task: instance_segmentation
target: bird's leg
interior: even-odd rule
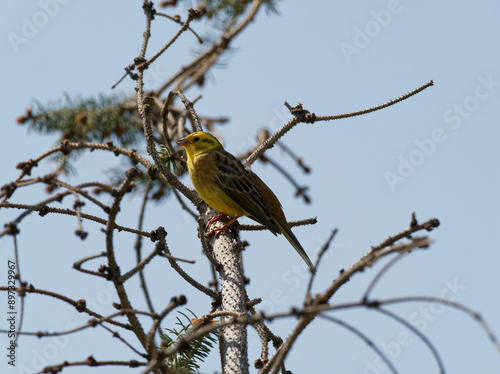
[[[227,231],[229,226],[236,221],[239,217],[237,215],[232,218],[222,227],[214,229],[204,235],[209,236],[222,231]],[[222,217],[224,217],[228,218],[228,216],[224,214],[221,214],[214,217],[208,221],[207,226],[207,227],[217,220]]]
[[[207,227],[208,227],[218,220],[221,219],[227,219],[230,217],[226,214],[220,213],[222,214],[218,214],[211,218],[207,223]]]

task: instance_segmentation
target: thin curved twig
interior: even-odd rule
[[[422,301],[433,302],[443,304],[457,309],[466,313],[474,319],[480,324],[484,331],[499,353],[500,353],[500,342],[489,326],[479,313],[464,305],[460,303],[446,299],[436,297],[428,296],[410,296],[398,298],[388,299],[377,303],[380,305],[385,304],[390,304],[408,302],[413,302]]]
[[[336,235],[338,231],[337,227],[333,229],[330,235],[325,242],[317,256],[317,258],[314,264],[314,268],[317,270],[322,257],[326,252],[329,248],[331,243]],[[311,275],[307,289],[307,294],[309,298],[309,296],[312,288],[312,284],[315,277]]]
[[[362,301],[363,300],[367,301],[370,293],[375,286],[384,274],[386,274],[389,268],[390,268],[397,262],[403,258],[407,253],[408,252],[404,253],[399,253],[391,260],[386,264],[383,267],[374,277],[368,286],[365,292],[362,297]]]
[[[438,351],[437,350],[429,339],[422,333],[410,323],[391,311],[377,307],[378,308],[374,308],[376,311],[386,315],[395,320],[407,328],[420,338],[429,349],[434,357],[439,368],[441,374],[445,373],[444,365]]]
[[[169,19],[181,25],[184,23],[180,20],[175,17],[170,16],[166,14],[156,11],[155,14],[156,15],[164,17]],[[196,32],[190,27],[188,25],[187,29],[193,33],[193,34],[197,39],[200,44],[203,44],[203,42],[202,38],[198,36]]]
[[[477,321],[481,326],[488,338],[500,354],[500,342],[487,323],[481,316],[479,313],[468,307],[463,304],[451,300],[430,296],[407,296],[405,297],[399,297],[382,300],[373,300],[369,302],[362,301],[333,305],[325,304],[309,305],[300,310],[296,309],[287,312],[279,313],[275,313],[271,315],[263,315],[262,318],[271,321],[277,318],[286,317],[294,315],[300,317],[318,314],[325,311],[340,310],[363,307],[377,308],[381,305],[385,305],[412,302],[431,302],[441,304],[452,307],[463,312],[464,312]]]
[[[301,196],[307,204],[311,204],[311,199],[306,193],[308,186],[301,187],[298,183],[289,172],[275,161],[267,156],[262,155],[261,158],[263,162],[268,162],[282,174],[296,189],[295,197]]]
[[[150,254],[141,261],[132,269],[125,274],[120,276],[118,280],[119,282],[124,283],[138,272],[142,272],[142,271],[147,264],[156,256],[161,253],[161,251],[157,246]]]
[[[352,117],[367,114],[371,112],[377,111],[393,105],[409,98],[430,87],[434,85],[432,80],[417,88],[395,99],[390,100],[383,104],[382,104],[362,110],[343,114],[338,115],[326,116],[317,116],[314,121],[327,121],[340,119]]]
[[[178,38],[181,34],[189,28],[189,23],[196,17],[197,11],[190,9],[186,20],[176,34],[172,37],[170,41],[165,44],[157,53],[146,62],[138,66],[138,69],[142,69],[150,65],[168,49]],[[142,47],[140,57],[144,57],[145,55],[146,47]],[[144,38],[146,46],[147,46],[147,41],[150,37]],[[147,24],[150,25],[150,20]]]
[[[340,119],[362,115],[391,106],[408,98],[420,92],[433,85],[433,81],[432,80],[427,83],[397,98],[380,105],[366,109],[354,112],[337,115],[326,116],[306,115],[307,111],[301,110],[301,116],[296,115],[291,119],[272,135],[261,143],[253,153],[249,156],[245,162],[246,165],[250,165],[256,161],[266,150],[272,148],[277,141],[287,132],[299,123],[309,122],[328,121]]]
[[[399,373],[389,359],[375,343],[358,329],[350,324],[347,323],[335,317],[329,316],[322,314],[318,314],[318,317],[328,320],[337,324],[343,327],[351,332],[365,342],[367,346],[375,352],[385,363],[388,367],[392,373],[397,374]]]
[[[213,299],[215,300],[219,297],[216,292],[206,287],[195,280],[184,271],[177,263],[177,262],[171,254],[166,242],[163,248],[162,248],[166,255],[166,257],[170,264],[176,271],[182,277],[190,284],[194,287]]]
[[[84,258],[77,261],[73,264],[73,269],[74,269],[83,273],[84,273],[100,277],[106,278],[106,275],[100,272],[95,271],[82,268],[81,266],[86,262],[93,259],[106,256],[106,252],[101,252],[101,253],[89,256]]]

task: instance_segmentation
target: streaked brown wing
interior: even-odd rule
[[[271,213],[257,187],[255,178],[259,178],[251,171],[246,169],[242,163],[232,155],[224,151],[217,151],[212,153],[215,163],[219,169],[215,179],[217,184],[222,188],[224,192],[248,213],[251,218],[263,225],[276,235],[280,230],[272,218]]]

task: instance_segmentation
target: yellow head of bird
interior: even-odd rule
[[[185,149],[189,158],[198,154],[208,152],[215,149],[223,149],[221,143],[212,135],[206,132],[196,132],[190,134],[184,138],[176,141],[177,144],[182,145]]]

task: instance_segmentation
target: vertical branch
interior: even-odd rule
[[[220,295],[221,311],[226,312],[232,312],[233,316],[229,314],[223,317],[223,322],[233,321],[234,313],[243,314],[247,313],[247,301],[243,268],[240,251],[232,240],[231,234],[223,233],[211,239],[213,254],[218,266],[221,290]],[[152,99],[146,96],[144,89],[144,71],[155,58],[170,46],[181,32],[185,30],[189,22],[196,14],[192,13],[179,32],[160,52],[148,61],[138,65],[137,84],[137,100],[139,112],[142,117],[147,150],[166,179],[176,188],[193,202],[198,202],[199,198],[183,185],[163,165],[156,150],[153,139],[153,123],[151,115]],[[235,324],[231,323],[223,327],[220,332],[221,342],[221,350],[222,372],[226,374],[247,374],[249,370],[247,346],[247,332],[245,324]],[[246,22],[239,26],[242,27],[252,19],[262,3],[260,0],[254,0],[252,9],[247,18]],[[203,217],[208,215],[205,204],[195,204]],[[233,31],[235,36],[241,29],[237,29]],[[149,39],[149,33],[144,34],[145,39]],[[191,105],[191,114],[196,118]],[[223,40],[227,47],[228,42]],[[146,40],[143,45],[148,45]]]
[[[220,235],[212,239],[214,258],[220,266],[219,277],[220,281],[221,311],[228,312],[246,313],[247,311],[245,284],[242,260],[240,250],[235,248],[235,244],[231,238],[231,234],[223,231]],[[225,374],[247,374],[249,371],[247,345],[247,334],[246,325],[240,324],[230,324],[222,328],[220,332],[222,371]],[[234,318],[230,316],[223,316],[221,322],[226,322]],[[214,225],[218,225],[222,226],[222,223],[218,221]]]
[[[139,275],[140,285],[144,295],[148,308],[151,313],[155,313],[155,312],[149,293],[148,287],[147,287],[143,269],[141,268],[139,271]],[[148,199],[148,195],[151,189],[152,185],[152,181],[148,180],[147,184],[145,189],[144,196],[140,211],[139,217],[138,230],[142,230],[145,212],[146,207]],[[142,259],[142,235],[137,235],[135,246],[136,254],[136,260],[138,266],[141,263]]]
[[[139,171],[132,168],[127,172],[127,176],[116,195],[110,210],[108,220],[106,226],[106,251],[108,262],[108,271],[109,277],[113,282],[119,298],[122,309],[129,310],[133,310],[129,300],[123,283],[119,280],[120,272],[114,252],[113,235],[115,227],[115,220],[120,207],[120,203],[125,193],[127,193],[131,183],[138,175]],[[146,335],[135,313],[125,313],[131,325],[134,332],[144,348],[147,348],[147,344]]]
[[[276,353],[269,361],[259,373],[260,374],[267,374],[272,370],[272,374],[278,373],[279,370],[286,357],[290,351],[293,344],[302,332],[314,318],[315,316],[311,314],[309,315],[305,315],[300,317],[294,329],[284,342],[279,348]]]
[[[150,1],[144,0],[143,5],[143,9],[146,16],[146,28],[143,35],[144,37],[143,42],[139,56],[142,60],[145,56],[150,36],[151,36],[150,29],[151,31],[151,23],[154,17],[153,3]]]

